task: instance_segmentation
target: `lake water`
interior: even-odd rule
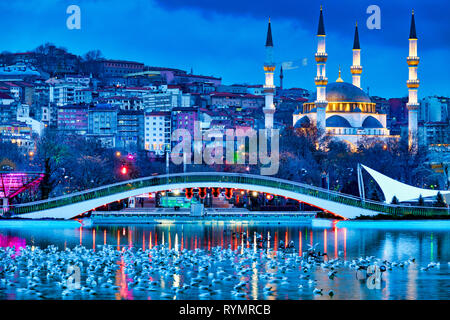
[[[102,245],[110,245],[118,253],[116,264],[122,264],[115,269],[114,280],[115,288],[98,288],[95,295],[76,290],[65,296],[43,274],[39,288],[41,295],[18,289],[27,286],[26,279],[20,277],[18,271],[0,284],[0,299],[33,299],[38,298],[63,299],[284,299],[450,299],[450,221],[376,222],[336,222],[329,228],[314,228],[307,223],[285,225],[281,224],[169,224],[121,226],[113,225],[82,227],[77,221],[59,222],[38,221],[34,222],[0,221],[0,247],[14,247],[19,256],[21,247],[44,248],[53,245],[63,250],[81,245],[99,254]],[[146,288],[137,290],[128,269],[123,267],[123,252],[131,248],[140,249],[156,262],[164,254],[175,253],[182,256],[199,249],[196,257],[208,265],[208,277],[203,280],[203,285],[208,285],[213,289],[203,291],[196,286],[179,293],[174,291],[186,284],[192,284],[193,279],[198,276],[201,264],[176,265],[171,257],[164,260],[169,270],[152,265],[148,278],[157,285],[150,289]],[[348,266],[352,260],[371,256],[394,263],[393,267],[381,273],[380,288],[370,288],[360,272]],[[330,269],[317,266],[305,271],[301,266],[301,257],[308,247],[317,243],[316,251],[327,254],[328,259],[342,262],[334,279],[329,278]],[[211,285],[213,279],[219,278],[219,269],[225,275],[234,275],[233,279]],[[270,241],[254,246],[254,235],[270,236]],[[280,242],[288,243],[293,242],[294,247],[290,252],[278,247]],[[426,270],[420,270],[432,262],[441,264]],[[313,293],[314,288],[322,289],[323,295]],[[235,289],[237,282],[243,282],[242,288]],[[395,266],[395,262],[406,262],[404,266]],[[82,285],[86,278],[83,272],[81,279]],[[249,271],[239,275],[241,268]],[[0,272],[0,279],[7,277]],[[333,297],[327,294],[333,289]],[[244,239],[243,234],[250,235]]]

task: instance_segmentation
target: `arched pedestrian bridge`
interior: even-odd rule
[[[48,218],[69,219],[109,203],[146,193],[150,193],[167,190],[190,188],[228,188],[249,190],[282,196],[297,200],[317,207],[326,211],[342,217],[351,219],[361,215],[375,215],[381,213],[403,215],[443,215],[448,214],[447,208],[430,208],[392,205],[367,200],[363,201],[360,198],[296,182],[264,176],[230,173],[206,172],[204,173],[188,173],[153,176],[131,180],[41,201],[26,203],[9,207],[12,215],[25,218]]]

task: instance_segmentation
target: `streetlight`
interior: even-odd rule
[[[308,171],[306,169],[302,168],[300,171],[301,177],[301,182],[305,182],[304,183],[306,182],[305,179],[306,174],[307,176]]]
[[[170,155],[170,151],[167,145],[166,146],[166,151],[165,149],[166,159],[166,183],[168,186],[169,182],[169,174],[170,164],[169,159]],[[168,207],[168,193],[166,193],[166,204]]]

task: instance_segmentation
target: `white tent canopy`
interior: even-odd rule
[[[419,188],[405,184],[395,180],[372,169],[368,167],[361,164],[361,165],[372,177],[376,181],[380,187],[388,203],[392,200],[395,195],[400,202],[407,201],[413,201],[418,199],[422,194],[422,197],[435,197],[439,192],[443,195],[450,194],[450,190],[435,190],[425,189]]]

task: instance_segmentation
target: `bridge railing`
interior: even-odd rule
[[[423,216],[438,215],[448,215],[448,209],[446,208],[403,206],[405,205],[393,205],[367,200],[363,201],[361,198],[333,191],[296,182],[270,177],[241,174],[231,173],[219,173],[203,172],[201,173],[191,173],[168,175],[154,176],[121,182],[114,184],[45,200],[21,204],[9,207],[13,214],[17,215],[50,209],[64,206],[102,197],[151,186],[157,186],[172,185],[188,183],[229,182],[227,183],[263,186],[270,187],[276,189],[289,191],[335,202],[350,206],[393,215],[419,215]]]
[[[393,205],[367,200],[363,201],[361,198],[332,191],[299,183],[278,179],[268,180],[257,177],[251,176],[248,183],[252,184],[256,182],[257,185],[264,185],[290,191],[336,202],[351,206],[378,212],[382,213],[386,213],[394,215],[419,215],[423,216],[438,215],[448,215],[448,208],[426,207],[407,206],[397,205]],[[247,177],[242,177],[246,180]]]

